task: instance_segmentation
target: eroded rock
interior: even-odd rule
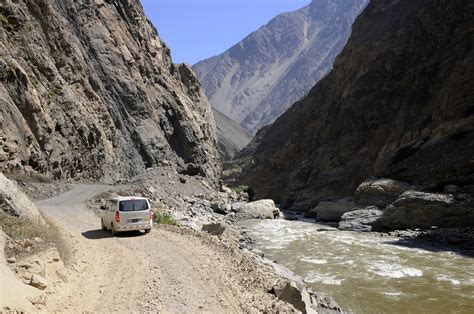
[[[19,189],[15,182],[8,179],[0,172],[0,210],[5,210],[11,214],[21,217],[27,217],[31,219],[37,220],[40,222],[44,222],[43,219],[34,203]]]
[[[39,275],[35,274],[33,275],[32,275],[29,285],[30,285],[41,290],[43,290],[47,288],[48,286],[48,281],[43,277]]]
[[[278,217],[280,213],[279,209],[275,205],[274,201],[269,199],[266,199],[257,201],[243,204],[237,210],[236,218],[241,219],[273,219]],[[235,208],[233,205],[233,209]]]
[[[325,222],[336,222],[340,221],[343,214],[354,209],[355,205],[351,197],[343,199],[332,201],[324,201],[320,202],[317,206],[309,211],[306,215],[314,218],[318,221]]]
[[[209,234],[219,236],[223,234],[226,229],[226,228],[223,224],[219,223],[209,223],[211,224],[206,224],[202,226],[202,231],[209,233]]]
[[[347,230],[368,232],[372,231],[372,226],[382,214],[383,212],[375,206],[365,208],[361,209],[358,209],[345,213],[342,217],[338,227],[341,230]]]
[[[430,228],[431,226],[444,227],[468,227],[474,225],[474,202],[472,199],[461,201],[455,199],[452,194],[437,194],[414,191],[407,191],[400,196],[394,203],[386,207],[382,215],[373,227],[379,230],[390,230],[416,228]]]
[[[354,200],[357,206],[361,207],[366,206],[377,206],[383,208],[389,205],[394,202],[402,193],[413,188],[407,183],[385,178],[380,179],[366,181],[359,185],[354,194]]]

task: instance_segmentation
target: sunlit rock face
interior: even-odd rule
[[[170,164],[185,172],[216,179],[219,175],[220,169],[215,128],[210,107],[191,69],[184,65],[172,65],[169,50],[159,37],[156,30],[147,19],[138,0],[95,1],[37,0],[6,1],[0,7],[0,37],[0,125],[0,166],[2,172],[42,173],[55,178],[99,178],[110,181],[138,174],[146,168]]]

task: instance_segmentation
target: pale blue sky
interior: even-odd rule
[[[252,32],[268,22],[272,18],[281,13],[296,10],[308,4],[311,0],[141,0],[145,10],[146,14],[156,27],[161,37],[171,49],[174,63],[186,62],[192,65],[196,62],[223,52]]]

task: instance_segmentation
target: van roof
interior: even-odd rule
[[[121,201],[138,200],[147,200],[147,198],[136,196],[118,196],[114,197],[110,200]]]

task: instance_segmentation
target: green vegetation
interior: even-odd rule
[[[177,225],[177,223],[169,214],[162,212],[158,210],[153,210],[153,222],[160,224],[173,225]]]
[[[241,186],[231,188],[234,192],[238,193],[238,194],[243,192],[248,193],[250,189],[248,186],[244,185],[239,185]]]
[[[5,248],[6,256],[12,256],[22,254],[31,254],[43,249],[45,245],[49,245],[51,242],[55,244],[62,258],[69,254],[68,250],[61,237],[61,234],[57,226],[47,221],[44,223],[40,221],[28,218],[17,217],[9,214],[0,207],[0,229],[13,241],[18,241],[26,245],[29,243],[35,243],[31,251],[25,251],[24,248],[20,249],[16,246],[12,248],[7,246]],[[41,239],[42,246],[37,243],[37,238]]]

